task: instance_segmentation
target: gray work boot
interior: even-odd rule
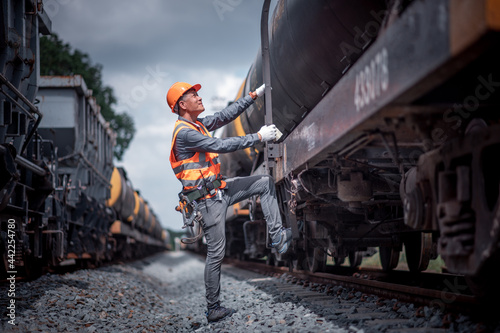
[[[207,315],[207,319],[209,323],[212,322],[216,322],[226,317],[230,317],[233,313],[237,312],[233,309],[226,308],[219,305],[217,305],[217,306],[213,308],[208,310]]]
[[[273,240],[272,245],[280,254],[283,254],[287,252],[290,246],[292,239],[292,233],[290,228],[286,228],[281,230],[277,237]]]

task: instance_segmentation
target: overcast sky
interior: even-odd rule
[[[260,42],[260,19],[263,1],[233,0],[147,0],[140,1],[125,0],[44,0],[44,7],[52,22],[52,30],[60,39],[90,56],[93,64],[100,63],[103,67],[103,83],[112,87],[118,100],[115,111],[119,113],[126,112],[134,119],[136,127],[135,137],[122,162],[117,163],[125,168],[133,185],[150,204],[165,228],[180,230],[182,226],[182,216],[173,209],[177,203],[177,194],[181,188],[171,169],[168,158],[170,150],[172,130],[176,119],[166,104],[165,98],[168,88],[177,81],[202,84],[201,95],[208,115],[234,98],[259,50]]]

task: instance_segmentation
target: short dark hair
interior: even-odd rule
[[[185,92],[179,97],[175,106],[174,107],[174,112],[178,113],[179,111],[179,102],[184,101],[184,99],[185,95],[192,91],[197,91],[193,88],[190,89]]]
[[[184,95],[181,95],[177,101],[174,107],[174,112],[178,113],[179,111],[179,102],[183,100]]]

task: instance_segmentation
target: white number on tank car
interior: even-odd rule
[[[354,103],[358,112],[364,107],[368,105],[376,99],[383,92],[387,90],[389,82],[388,57],[388,53],[385,48],[375,55],[375,56],[356,76],[354,99]]]

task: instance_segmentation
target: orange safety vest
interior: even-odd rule
[[[220,162],[217,153],[211,153],[197,152],[190,158],[178,161],[175,156],[174,151],[174,147],[175,141],[180,130],[184,128],[191,128],[198,131],[204,135],[211,137],[210,133],[203,124],[198,121],[195,122],[201,127],[198,128],[191,123],[178,119],[174,127],[170,156],[169,159],[173,170],[176,176],[181,182],[183,186],[183,192],[191,189],[204,187],[206,183],[212,182],[218,179],[222,179],[220,172]],[[224,188],[227,184],[222,180],[220,188]],[[209,198],[213,195],[208,195],[204,198]]]

